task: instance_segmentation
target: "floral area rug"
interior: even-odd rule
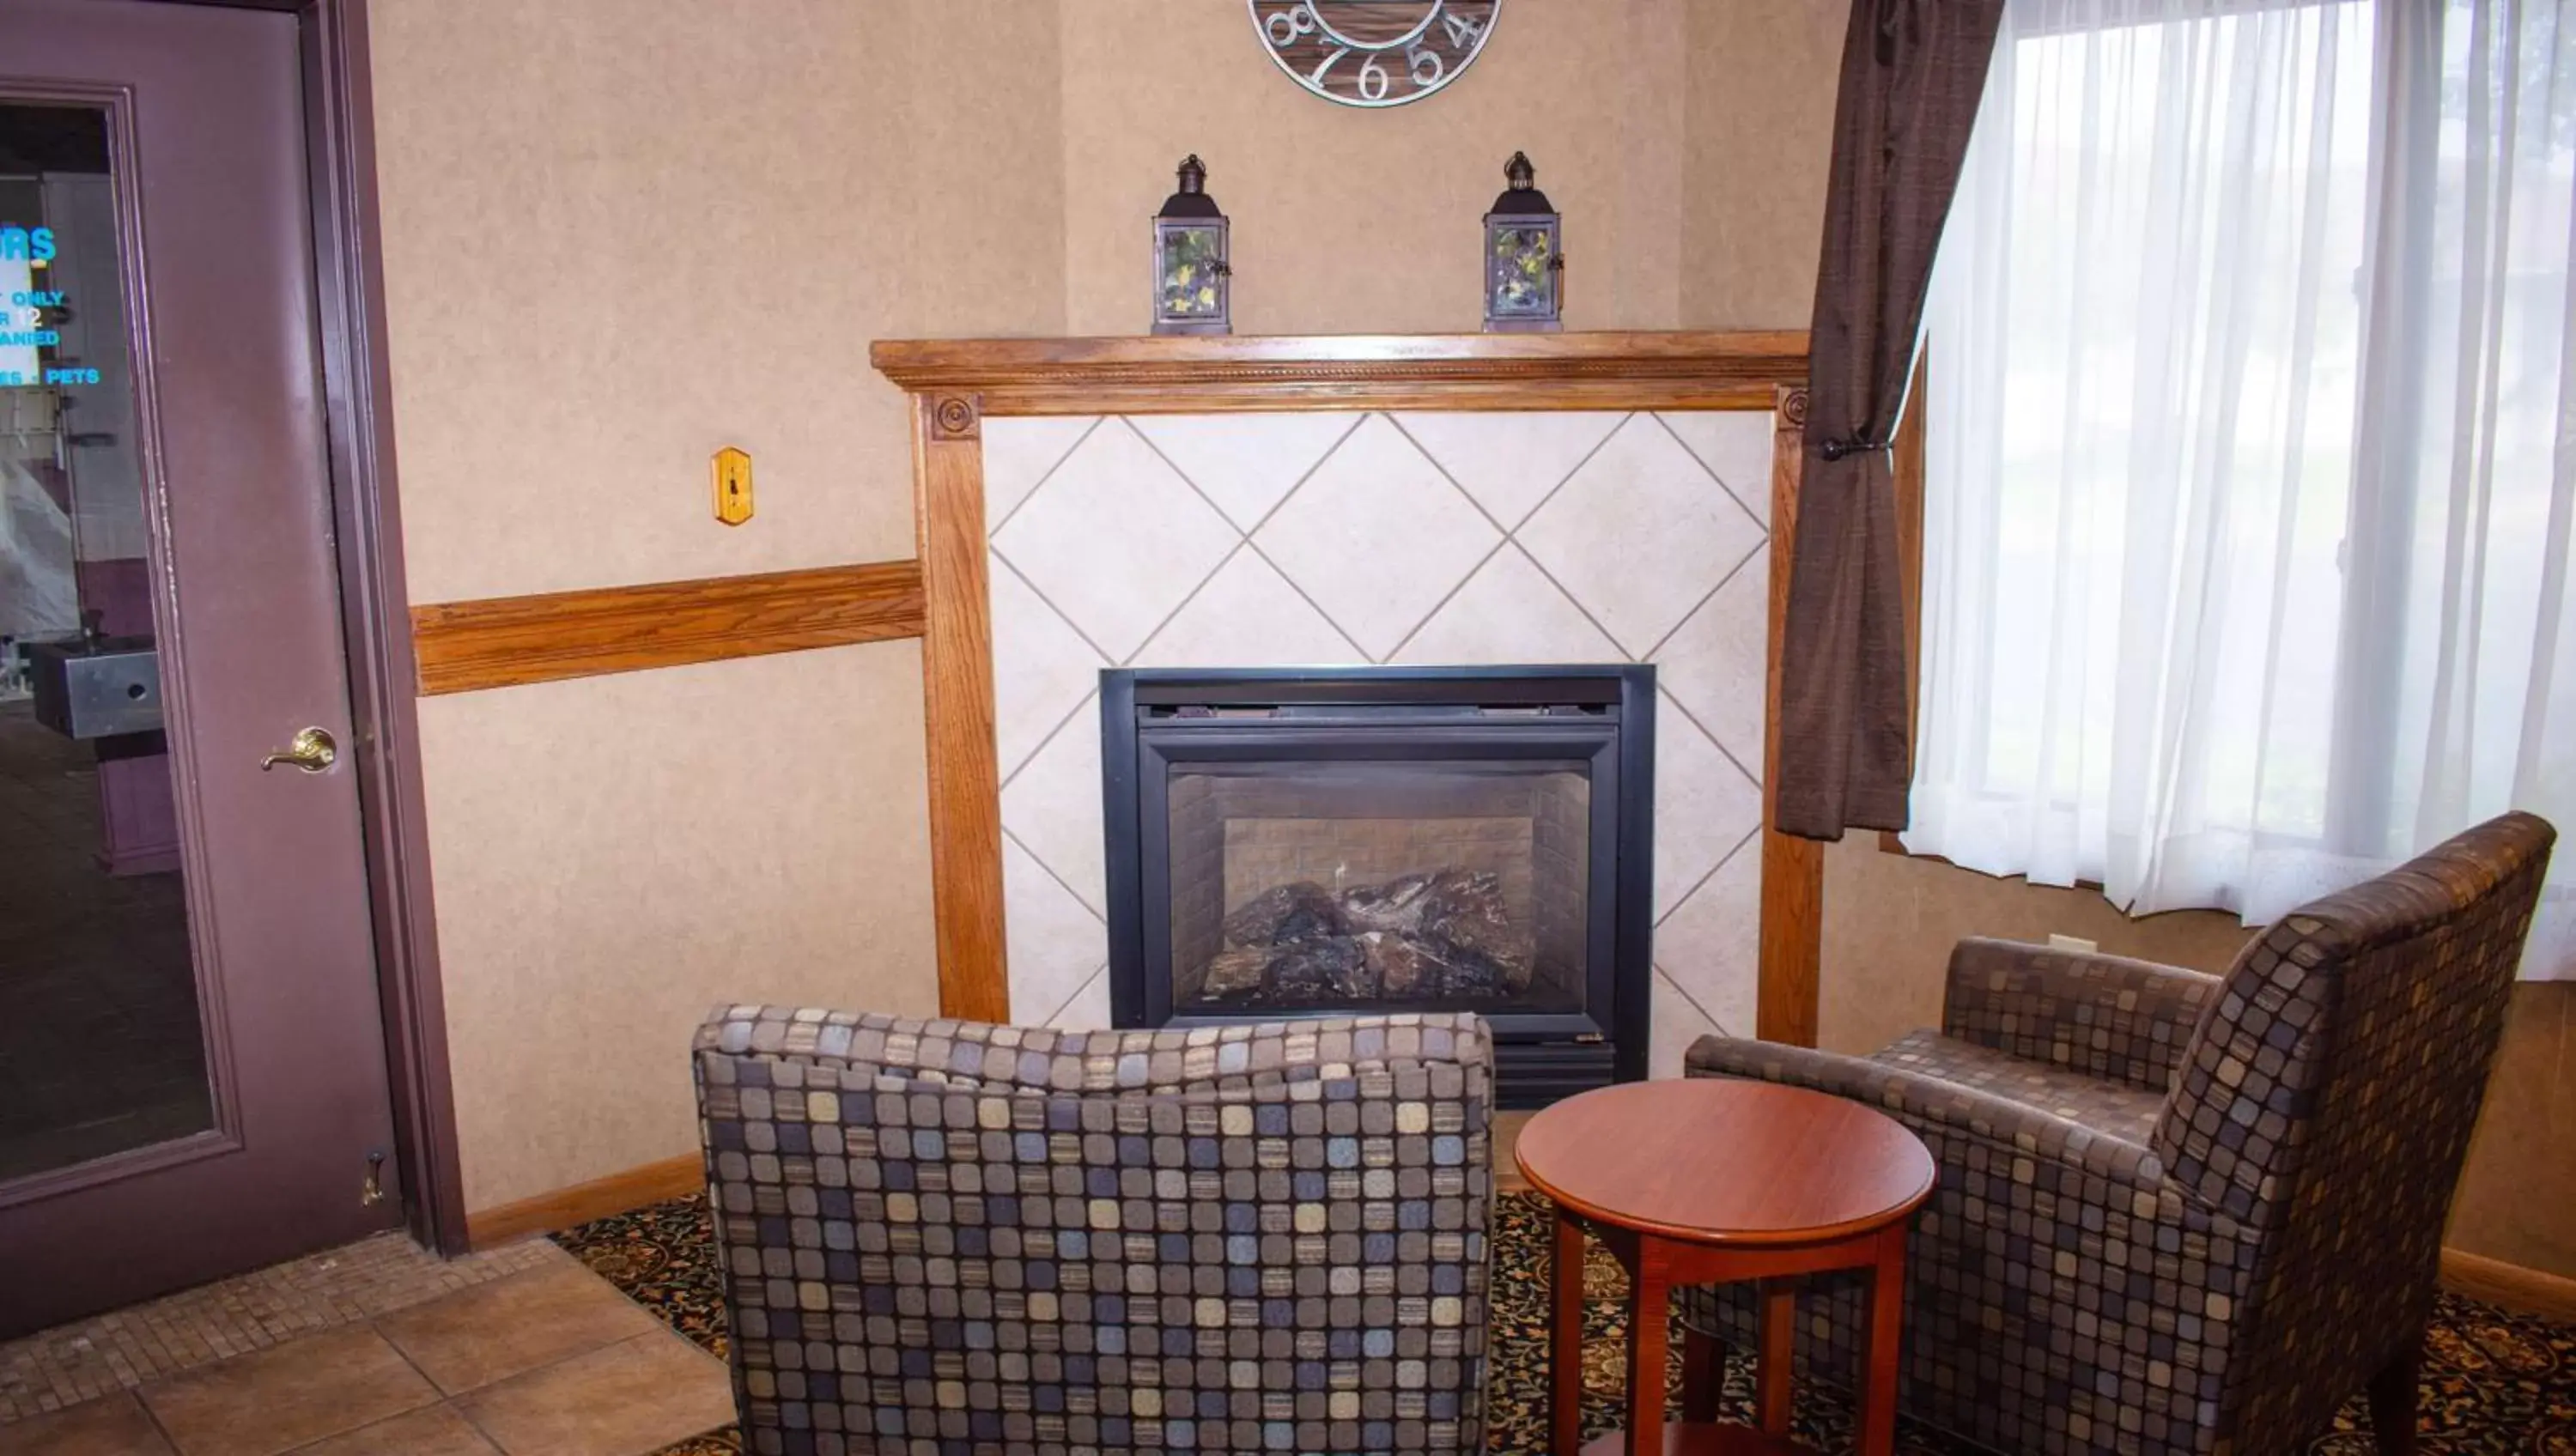
[[[2430,1332],[2420,1448],[2428,1456],[2576,1456],[2576,1326],[2558,1325],[2444,1294]],[[1548,1205],[1533,1194],[1502,1194],[1496,1201],[1488,1445],[1496,1453],[1538,1453],[1547,1449]],[[722,1357],[728,1348],[720,1278],[704,1199],[692,1197],[605,1219],[556,1236],[557,1242],[688,1338]],[[1615,1425],[1624,1379],[1624,1274],[1597,1246],[1586,1274],[1584,1435],[1589,1439]],[[1801,1437],[1825,1453],[1851,1449],[1851,1407],[1836,1391],[1801,1385],[1794,1418]],[[2365,1411],[2357,1399],[2302,1456],[2369,1456],[2374,1450]],[[1978,1456],[1975,1449],[1917,1428],[1904,1428],[1898,1443],[1903,1456]],[[1749,1365],[1731,1361],[1724,1390],[1728,1417],[1749,1420],[1752,1396]],[[720,1432],[669,1448],[658,1456],[712,1456],[741,1450],[732,1433]],[[1669,1386],[1677,1391],[1679,1334]]]

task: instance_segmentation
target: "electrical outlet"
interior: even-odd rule
[[[2048,938],[2049,948],[2060,951],[2089,954],[2098,953],[2098,944],[2094,940],[2052,932]]]
[[[718,449],[713,458],[713,506],[716,519],[729,526],[737,526],[749,520],[754,512],[751,456],[739,448],[729,446]]]

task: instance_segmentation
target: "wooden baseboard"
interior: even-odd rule
[[[476,1250],[573,1227],[599,1218],[698,1193],[706,1187],[702,1155],[693,1153],[632,1168],[595,1180],[469,1214],[467,1220],[470,1247]]]
[[[2524,1313],[2564,1322],[2576,1322],[2576,1279],[2446,1247],[2440,1255],[2439,1276],[2443,1286],[2453,1292]]]

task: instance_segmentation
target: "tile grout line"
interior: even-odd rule
[[[1247,540],[1270,522],[1273,517],[1311,481],[1314,476],[1351,438],[1365,423],[1369,416],[1381,411],[1362,410],[1354,412],[1354,419],[1269,507],[1262,512],[1259,519],[1242,531]],[[1187,480],[1188,476],[1175,465],[1174,469]]]
[[[1763,554],[1771,543],[1767,531],[1756,544],[1720,577],[1718,581],[1684,611],[1674,625],[1663,633],[1649,649],[1648,656],[1659,654],[1684,627],[1758,555]]]
[[[1107,652],[1094,640],[1020,568],[987,539],[987,552],[990,559],[1001,563],[1076,635],[1104,661],[1113,665],[1119,660],[1114,655]],[[991,591],[988,577],[986,607],[989,633]]]
[[[1363,662],[1377,662],[1330,613],[1264,551],[1252,537],[1285,507],[1362,426],[1373,411],[1364,411],[1297,479],[1250,528],[1242,528],[1178,464],[1165,455],[1144,431],[1130,424],[1129,429],[1231,529],[1238,531],[1238,545],[1155,627],[1129,659],[1116,665],[1128,666],[1145,653],[1179,615],[1236,556],[1248,550],[1306,602]]]
[[[1049,1029],[1061,1031],[1052,1024],[1093,984],[1105,976],[1108,966],[1104,962],[1081,981],[1067,997],[1043,1020],[1033,1024]]]
[[[1136,647],[1124,656],[1110,656],[1111,666],[1128,668],[1207,587],[1250,539],[1228,514],[1156,446],[1154,442],[1125,415],[1113,417],[1194,496],[1211,511],[1224,528],[1237,534],[1237,545],[1228,549],[1138,641]]]
[[[1105,915],[1095,909],[1050,865],[1019,837],[1016,832],[1005,826],[1003,830],[1005,837],[1015,844],[1082,908],[1106,929]]]
[[[1536,552],[1519,543],[1516,536],[1512,543],[1521,548],[1522,554],[1548,583],[1583,617],[1622,658],[1631,663],[1639,663],[1647,660],[1634,655],[1565,584],[1549,571]]]
[[[1096,703],[1100,697],[1098,687],[1086,690],[1078,702],[1057,721],[1009,775],[1003,777],[997,788],[997,798],[1015,782],[1071,723],[1083,714],[1084,709]]]
[[[1768,536],[1770,529],[1767,519],[1755,514],[1739,492],[1673,428],[1660,411],[1643,411],[1655,417],[1656,422],[1711,480],[1719,486],[1722,492]],[[1724,410],[1720,411],[1694,411],[1694,413],[1725,414],[1751,414],[1757,412],[1744,410]]]
[[[1421,617],[1380,661],[1391,662],[1404,651],[1443,610],[1498,556],[1507,549],[1518,549],[1511,537],[1506,533],[1475,562],[1473,566],[1435,603]]]
[[[1757,823],[1727,851],[1719,856],[1709,869],[1700,875],[1684,893],[1675,899],[1671,907],[1653,921],[1652,929],[1659,929],[1685,906],[1748,844],[1762,833],[1763,826]]]
[[[1645,660],[1632,653],[1564,583],[1548,570],[1535,551],[1518,539],[1518,531],[1528,526],[1634,418],[1637,412],[1631,411],[1599,441],[1552,487],[1523,515],[1519,524],[1505,532],[1506,541],[1519,548],[1521,554],[1558,593],[1628,662],[1641,662]],[[1441,468],[1435,458],[1434,469]]]
[[[1249,539],[1238,535],[1236,542],[1229,548],[1210,572],[1187,592],[1153,627],[1126,658],[1112,662],[1112,668],[1127,669],[1148,652],[1181,613],[1200,597],[1233,560],[1250,547]],[[1230,519],[1226,524],[1232,529]]]
[[[143,1386],[127,1387],[124,1393],[129,1395],[144,1415],[148,1424],[162,1439],[172,1453],[180,1453],[182,1449],[176,1437],[170,1432],[157,1413],[143,1397]]]
[[[452,1400],[447,1403],[449,1407],[464,1424],[496,1452],[509,1456],[507,1449],[499,1439],[484,1427],[461,1402]]]
[[[1636,412],[1630,410],[1597,441],[1521,515],[1517,523],[1507,526],[1471,491],[1464,487],[1436,454],[1405,428],[1392,412],[1387,412],[1388,421],[1409,444],[1509,540],[1541,509],[1624,427]],[[1577,411],[1542,411],[1538,413],[1581,413]]]
[[[1072,444],[1047,467],[1000,520],[989,523],[986,528],[987,541],[999,533],[1082,447],[1110,415],[1098,415],[1075,439]]]
[[[1691,726],[1701,733],[1720,754],[1759,791],[1766,790],[1761,776],[1746,769],[1724,742],[1695,715],[1689,706],[1659,683],[1658,697],[1669,698],[1675,711]]]
[[[1653,968],[1655,975],[1668,985],[1722,1035],[1733,1036],[1721,1020],[1708,1010],[1690,990],[1658,963]]]
[[[1382,661],[1359,643],[1354,635],[1282,567],[1247,536],[1245,545],[1301,599],[1335,635],[1339,636],[1361,662],[1372,665],[1382,665]]]
[[[1757,794],[1762,790],[1762,776],[1747,769],[1717,734],[1708,731],[1708,724],[1703,724],[1697,714],[1692,714],[1689,706],[1660,683],[1656,683],[1656,695],[1660,698],[1672,698],[1672,710],[1682,715],[1682,722],[1700,730],[1700,734],[1726,763],[1729,767],[1751,781]]]
[[[1371,665],[1388,665],[1464,586],[1505,546],[1512,543],[1512,534],[1403,427],[1392,411],[1367,411],[1263,518],[1263,527],[1298,494],[1312,477],[1373,416],[1384,419],[1409,448],[1500,535],[1498,540],[1383,654],[1372,653],[1360,644],[1354,635],[1247,534],[1246,543],[1348,644],[1362,661]]]

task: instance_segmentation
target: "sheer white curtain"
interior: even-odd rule
[[[1910,848],[2047,883],[2094,882],[2134,913],[2207,905],[2263,922],[2507,807],[2531,808],[2576,833],[2576,636],[2566,576],[2576,525],[2576,297],[2567,288],[2576,169],[2576,0],[2028,0],[2011,9],[1930,294],[1922,692]],[[2525,974],[2576,977],[2576,847],[2555,874]]]

